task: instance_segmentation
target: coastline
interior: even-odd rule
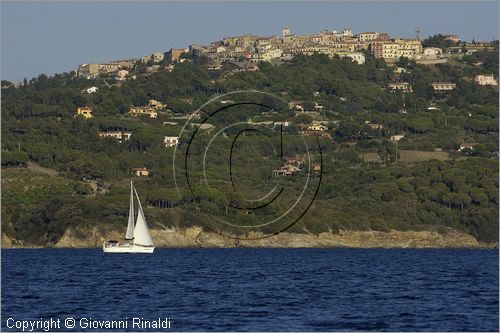
[[[498,248],[498,243],[480,243],[473,236],[449,228],[445,232],[429,231],[402,231],[392,230],[387,232],[377,231],[342,231],[337,234],[324,232],[318,235],[308,234],[289,233],[285,232],[271,237],[249,240],[245,240],[227,237],[211,232],[203,231],[201,227],[193,227],[185,229],[173,229],[151,230],[156,248],[367,248],[416,248],[453,248],[476,249],[491,249]],[[81,239],[82,230],[69,228],[57,243],[43,246],[22,243],[11,239],[7,235],[2,234],[2,249],[21,248],[37,249],[46,248],[101,248],[104,241],[110,239],[121,239],[121,233],[114,231],[103,232],[94,228],[84,233],[90,237]],[[268,236],[260,233],[248,233],[246,238],[256,238]]]

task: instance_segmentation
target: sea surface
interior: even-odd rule
[[[498,250],[411,249],[157,249],[153,255],[135,254],[105,254],[99,249],[42,249],[2,250],[1,275],[1,331],[14,331],[7,326],[23,320],[60,320],[60,331],[91,331],[81,327],[80,323],[114,321],[127,322],[127,328],[118,330],[141,330],[132,326],[132,318],[140,318],[150,321],[169,320],[170,328],[144,329],[148,331],[455,331],[499,331]],[[68,318],[74,319],[75,326],[72,330],[63,325]],[[95,328],[94,331],[110,331],[105,328]],[[50,331],[59,330],[52,326]]]

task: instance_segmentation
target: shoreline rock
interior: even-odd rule
[[[235,248],[239,247],[246,248],[471,248],[497,248],[499,243],[482,243],[470,235],[449,228],[446,232],[428,231],[402,231],[392,230],[387,232],[377,231],[360,231],[346,230],[336,234],[325,232],[318,235],[310,234],[289,233],[285,232],[277,235],[271,236],[259,233],[250,233],[245,236],[252,239],[240,239],[223,236],[216,233],[203,231],[201,227],[192,227],[185,229],[174,229],[150,230],[157,248]],[[122,234],[115,230],[99,230],[95,226],[90,230],[84,230],[69,228],[57,243],[41,246],[19,243],[2,233],[2,248],[101,248],[103,242],[110,239],[122,239]],[[86,234],[86,238],[81,237]]]

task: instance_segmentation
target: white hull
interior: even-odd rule
[[[147,247],[136,245],[129,244],[111,245],[111,246],[104,243],[103,246],[103,251],[106,253],[150,253],[150,254],[154,252],[154,248],[153,246],[149,247]]]

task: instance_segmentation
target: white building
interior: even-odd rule
[[[484,85],[497,86],[498,84],[498,83],[495,79],[493,74],[483,74],[481,75],[476,75],[475,80],[475,82],[479,85]]]
[[[424,48],[424,57],[428,59],[437,59],[441,57],[442,55],[442,51],[440,48],[432,47],[427,47],[429,48]]]
[[[162,52],[155,52],[157,53],[153,53],[151,56],[152,61],[156,63],[160,62],[164,60],[164,53]]]
[[[351,58],[352,60],[353,61],[360,65],[365,64],[365,55],[361,52],[336,52],[335,55],[337,55],[342,58],[347,57]]]
[[[96,93],[98,91],[98,87],[93,86],[88,88],[87,88],[82,91],[85,92],[88,94]]]
[[[173,147],[175,147],[178,143],[179,137],[169,136],[165,136],[164,140],[164,144],[166,148]]]
[[[130,71],[125,70],[121,70],[117,72],[117,79],[120,80],[125,80],[127,76],[128,78],[129,72]]]
[[[99,132],[99,137],[102,138],[108,138],[108,137],[116,139],[120,142],[130,140],[131,136],[132,136],[132,132],[126,131],[105,131],[103,132]]]

